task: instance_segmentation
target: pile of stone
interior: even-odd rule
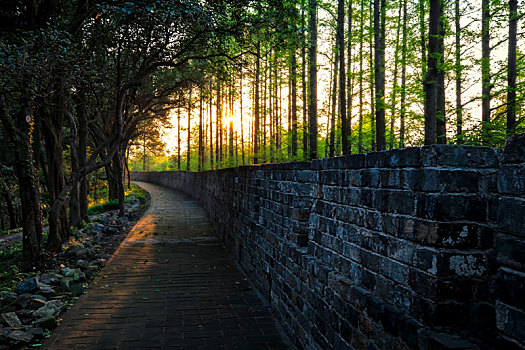
[[[47,272],[31,278],[19,284],[13,292],[0,292],[0,344],[5,345],[16,343],[29,343],[44,337],[47,331],[54,329],[57,325],[57,319],[70,299],[82,294],[86,286],[85,282],[106,263],[105,259],[99,258],[91,261],[79,259],[75,268],[66,267],[62,265],[54,272]]]
[[[105,264],[107,256],[102,247],[106,248],[113,243],[118,244],[120,235],[125,230],[131,225],[133,219],[138,218],[140,207],[140,200],[127,203],[126,216],[118,218],[118,211],[113,210],[90,217],[90,223],[67,242],[63,245],[63,252],[57,258],[59,263],[57,268],[37,275],[20,283],[13,292],[0,292],[0,350],[16,347],[30,347],[42,341],[58,324],[60,315],[75,298],[84,293],[87,283],[101,267]]]

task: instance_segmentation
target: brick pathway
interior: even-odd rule
[[[65,316],[61,324],[44,344],[46,349],[280,349],[289,348],[283,342],[270,313],[234,264],[232,259],[220,242],[214,238],[204,210],[182,194],[152,184],[138,183],[151,194],[152,200],[150,209],[136,225],[108,263],[91,285],[87,295],[83,295]]]

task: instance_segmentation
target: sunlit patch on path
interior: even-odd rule
[[[135,226],[107,265],[92,284],[88,291],[65,316],[62,323],[44,345],[48,349],[201,349],[286,349],[269,311],[236,267],[228,252],[213,235],[213,230],[203,209],[183,195],[155,185],[140,183],[152,196],[151,208]]]

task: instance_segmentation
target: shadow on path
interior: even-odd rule
[[[203,209],[183,194],[153,184],[137,183],[150,193],[152,198],[151,206],[144,216],[133,228],[107,265],[99,274],[88,290],[66,314],[62,323],[45,343],[45,349],[287,349],[269,311],[236,267],[227,250],[213,235],[213,230]]]

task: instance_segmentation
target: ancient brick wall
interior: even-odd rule
[[[496,259],[496,269],[497,275],[495,293],[496,324],[498,333],[509,339],[513,340],[525,347],[525,133],[509,141],[503,153],[500,170],[498,176],[496,201],[490,214],[490,220],[497,228],[494,252]]]
[[[525,346],[525,150],[518,144],[518,150],[501,152],[486,147],[436,146],[379,152],[304,162],[250,166],[206,172],[165,172],[133,173],[134,180],[147,181],[182,190],[204,206],[217,229],[217,233],[231,248],[240,265],[260,292],[268,298],[286,333],[298,348],[314,349],[377,348],[461,348],[483,344],[508,348]]]

